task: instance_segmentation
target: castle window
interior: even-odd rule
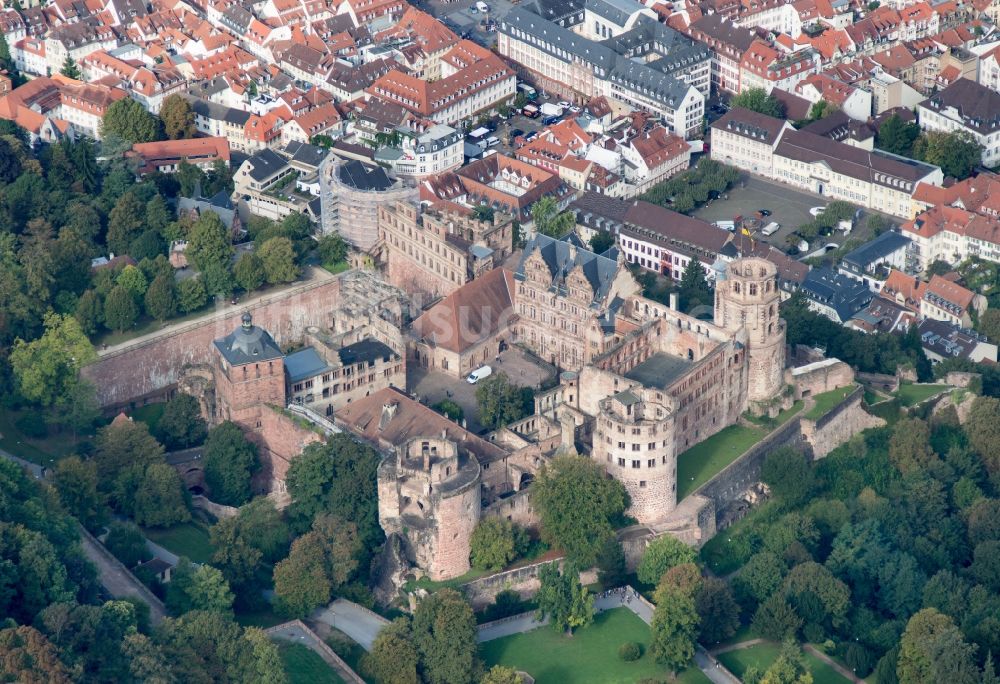
[[[618,466],[621,467],[625,467],[625,459],[620,457],[616,460],[618,461]]]
[[[633,443],[631,446],[631,450],[634,451],[640,451],[641,445],[637,443]]]
[[[640,481],[639,484],[640,488],[645,488],[647,485],[646,481]]]
[[[655,467],[656,464],[655,459],[648,459],[647,462],[647,467],[651,468]]]
[[[625,448],[625,444],[623,441],[619,441],[616,446],[620,449],[624,449]]]
[[[647,446],[648,450],[654,450],[656,447],[656,443],[654,442],[650,442]]]
[[[637,460],[632,460],[631,462],[631,466],[633,469],[637,469],[641,467],[641,461]]]

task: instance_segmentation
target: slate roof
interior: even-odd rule
[[[283,152],[289,156],[292,163],[299,163],[308,166],[317,168],[330,152],[322,147],[296,141],[287,144]]]
[[[585,5],[585,9],[620,26],[624,26],[631,15],[646,8],[634,0],[586,0]]]
[[[225,337],[214,341],[214,345],[231,365],[239,365],[281,358],[283,353],[268,332],[259,327],[252,324],[252,317],[249,312],[242,315],[242,325]]]
[[[365,164],[356,160],[349,160],[342,164],[337,170],[339,181],[361,191],[385,191],[392,187],[393,181],[382,167],[378,166]]]
[[[202,116],[211,120],[224,121],[241,126],[244,126],[251,117],[251,113],[248,112],[198,98],[187,97],[195,114]]]
[[[919,106],[939,112],[951,106],[956,109],[964,125],[982,134],[990,134],[1000,129],[1000,93],[969,79],[962,78],[920,103]]]
[[[264,181],[272,176],[288,164],[286,159],[269,148],[266,148],[252,155],[248,160],[251,166],[249,173],[252,178],[257,181]]]
[[[833,309],[842,323],[851,319],[855,314],[869,305],[874,295],[864,284],[843,274],[836,273],[828,268],[817,268],[810,271],[802,284],[801,288],[809,299]]]
[[[831,140],[803,130],[786,130],[775,149],[775,155],[806,163],[823,162],[837,173],[866,182],[873,182],[893,189],[912,193],[916,183],[938,168],[925,163],[893,155],[877,150],[867,150]]]
[[[711,124],[712,129],[725,130],[736,135],[771,145],[775,143],[785,127],[786,121],[750,110],[736,107]]]
[[[565,241],[552,238],[542,234],[537,234],[526,247],[515,272],[515,278],[521,280],[525,279],[524,272],[525,262],[536,251],[541,255],[549,270],[552,280],[551,290],[565,295],[565,277],[579,265],[594,293],[594,302],[602,302],[606,299],[618,268],[618,262],[590,251],[577,248]]]
[[[375,339],[368,338],[341,348],[337,353],[344,366],[355,364],[373,362],[398,356],[394,350],[385,344]]]
[[[289,382],[295,383],[308,378],[314,377],[328,370],[330,367],[313,347],[307,347],[285,357],[284,366]]]
[[[893,231],[888,231],[850,252],[842,258],[844,264],[859,272],[864,271],[868,266],[900,249],[905,247],[910,243],[909,239],[900,233]]]

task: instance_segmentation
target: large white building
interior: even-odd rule
[[[498,29],[498,53],[520,65],[520,72],[545,91],[578,101],[586,101],[595,96],[603,96],[661,117],[671,132],[689,139],[700,134],[704,112],[704,101],[710,92],[712,54],[708,49],[640,12],[626,20],[623,16],[613,21],[633,25],[630,29],[599,42],[585,37],[586,30],[577,25],[578,32],[542,17],[521,6],[515,6],[500,23]],[[587,5],[594,13],[604,11],[613,14],[614,5],[595,1]],[[624,24],[614,23],[620,29]]]
[[[959,79],[916,106],[919,124],[923,130],[944,132],[961,131],[971,136],[982,148],[982,164],[991,168],[1000,162],[1000,93],[969,79]]]
[[[713,124],[711,155],[714,159],[822,196],[832,200],[843,200],[859,206],[904,218],[911,217],[911,198],[918,183],[940,186],[944,182],[940,167],[874,150],[869,150],[825,137],[805,130],[796,130],[783,120],[743,110],[734,110]]]

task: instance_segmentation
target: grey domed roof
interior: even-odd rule
[[[231,365],[238,365],[275,359],[283,357],[283,353],[270,335],[260,327],[253,325],[251,313],[247,312],[241,318],[242,325],[224,338],[215,340],[214,344]]]

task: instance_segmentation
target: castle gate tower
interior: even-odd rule
[[[748,354],[748,383],[747,398],[750,405],[769,402],[782,394],[785,360],[785,323],[779,317],[780,294],[777,283],[777,267],[765,259],[752,257],[736,260],[729,264],[725,279],[716,283],[714,324],[734,332],[744,328],[747,334]]]

